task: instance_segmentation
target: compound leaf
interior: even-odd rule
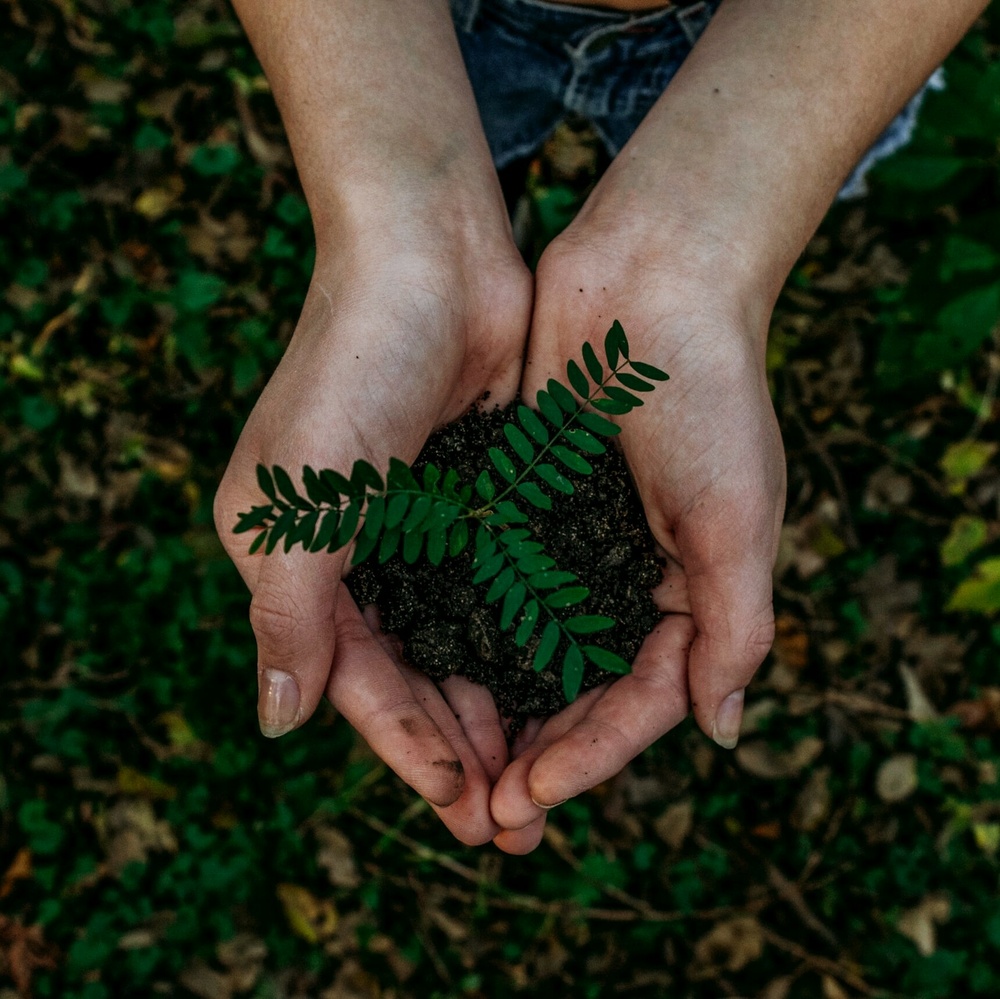
[[[573,484],[556,469],[555,466],[549,463],[541,463],[536,466],[534,470],[544,482],[558,491],[567,495],[571,495],[575,490]]]
[[[593,400],[592,405],[602,412],[614,415],[622,415],[631,411],[632,407],[624,403],[608,398]]]
[[[578,422],[585,428],[593,433],[608,437],[618,435],[621,431],[621,427],[613,422],[595,413],[585,412],[581,412],[577,418]]]
[[[328,546],[328,551],[335,551],[341,548],[351,540],[358,524],[363,503],[363,498],[357,497],[350,501],[344,512],[336,533]]]
[[[507,565],[493,580],[485,598],[487,604],[493,603],[508,592],[515,580],[515,570],[511,567]]]
[[[362,533],[368,533],[377,538],[381,531],[384,523],[386,510],[385,496],[379,495],[371,498],[365,510],[364,524]]]
[[[280,493],[292,506],[308,510],[312,510],[312,504],[309,503],[298,494],[289,476],[285,470],[279,466],[274,466],[273,471],[275,482]]]
[[[357,459],[352,468],[350,483],[355,494],[361,494],[367,489],[377,492],[383,491],[385,487],[381,476],[370,463],[363,459]]]
[[[583,358],[588,371],[593,381],[598,384],[602,382],[604,375],[603,367],[598,359],[593,347],[589,342],[584,342],[582,350]]]
[[[549,496],[547,496],[535,482],[522,482],[517,485],[517,492],[524,497],[534,506],[539,509],[548,510],[552,509],[552,502]]]
[[[309,549],[312,553],[324,550],[328,546],[335,534],[340,522],[341,512],[338,508],[333,508],[322,513],[319,528]]]
[[[273,507],[271,505],[254,507],[249,512],[239,514],[237,525],[234,529],[234,533],[243,533],[263,525],[266,521],[270,519],[273,513]]]
[[[503,555],[498,553],[485,560],[476,573],[473,578],[473,584],[479,584],[485,582],[495,576],[502,568],[505,560]]]
[[[575,644],[571,644],[564,655],[562,672],[563,692],[568,703],[572,703],[579,693],[583,678],[584,670],[584,659],[579,647]]]
[[[567,439],[573,446],[582,451],[592,454],[602,454],[606,452],[606,446],[599,440],[586,430],[575,428],[564,431]]]
[[[613,618],[601,615],[580,615],[564,621],[564,627],[569,631],[575,634],[589,634],[609,629],[615,626],[616,622]]]
[[[402,527],[404,534],[417,533],[422,533],[425,521],[431,509],[433,501],[432,497],[428,495],[421,495],[415,499],[403,523]]]
[[[533,658],[532,666],[535,671],[541,671],[548,665],[557,647],[560,636],[560,630],[558,624],[554,621],[549,621],[543,631],[542,636]]]
[[[513,528],[502,532],[499,539],[502,544],[509,549],[516,545],[520,542],[525,541],[531,537],[530,530],[523,528]],[[513,557],[518,557],[512,552]]]
[[[447,543],[447,536],[445,527],[435,526],[429,532],[427,536],[427,556],[428,560],[432,565],[437,566],[441,563],[445,554]]]
[[[517,476],[516,469],[508,455],[500,449],[495,447],[491,447],[488,452],[492,463],[501,476],[509,483],[513,483]]]
[[[289,551],[296,544],[301,543],[307,552],[313,540],[319,513],[318,509],[306,514],[285,536],[285,552]]]
[[[573,587],[567,587],[550,594],[543,600],[550,609],[557,609],[562,608],[580,603],[588,597],[590,592],[585,586],[577,586]]]
[[[536,398],[537,406],[543,415],[557,428],[563,426],[564,418],[562,410],[550,394],[544,390],[540,390],[537,394]]]
[[[549,393],[559,406],[563,410],[569,415],[575,414],[579,407],[579,403],[569,390],[563,385],[555,379],[549,379],[547,383],[547,389]]]
[[[426,534],[416,531],[412,531],[403,535],[402,558],[408,564],[413,564],[418,558],[421,552]]]
[[[410,494],[402,493],[398,493],[389,500],[385,516],[385,526],[388,530],[394,528],[401,524],[409,509],[411,498]]]
[[[398,526],[387,530],[383,533],[381,542],[379,546],[378,559],[379,564],[383,564],[389,560],[395,553],[398,547],[402,534],[400,527]]]
[[[634,361],[629,361],[630,365],[634,371],[646,378],[656,381],[665,381],[669,379],[669,375],[653,365],[644,362]]]
[[[500,629],[505,630],[510,628],[517,613],[522,607],[526,594],[526,589],[523,583],[515,582],[505,594],[500,619]]]
[[[454,557],[461,553],[465,548],[469,539],[469,530],[467,521],[463,519],[458,521],[453,527],[449,538],[448,551],[449,556]]]
[[[405,490],[420,491],[420,487],[412,471],[406,463],[395,457],[390,457],[389,468],[387,475],[387,486],[389,490]]]
[[[552,445],[551,450],[552,454],[558,458],[571,470],[580,474],[592,474],[593,468],[589,462],[576,452],[562,445]]]
[[[534,630],[535,625],[538,619],[539,605],[536,600],[530,600],[526,607],[520,623],[515,634],[515,644],[519,647],[523,647],[530,638]]]
[[[493,499],[496,491],[495,486],[489,474],[488,470],[483,469],[477,478],[475,485],[475,489],[478,495],[487,503]]]
[[[622,403],[626,403],[633,407],[638,407],[644,404],[642,399],[626,390],[616,386],[609,385],[604,388],[606,395],[610,398]]]
[[[257,480],[260,488],[265,494],[269,498],[273,501],[277,501],[276,489],[271,474],[263,464],[258,463],[256,467]]]
[[[536,413],[526,406],[520,404],[517,409],[518,418],[525,430],[535,441],[541,445],[547,444],[550,438],[549,432]]]
[[[369,520],[366,515],[365,523],[356,540],[354,550],[351,561],[351,565],[358,565],[370,556],[376,547],[379,541],[379,531],[368,530]]]
[[[608,332],[608,337],[611,337],[618,352],[627,360],[629,356],[629,344],[624,330],[621,324],[618,320],[614,320],[612,325]]]
[[[324,485],[338,496],[338,505],[340,495],[345,495],[351,493],[351,486],[349,482],[341,473],[328,469],[324,469],[319,472],[319,478]]]
[[[585,398],[589,395],[590,385],[588,379],[575,360],[570,359],[567,364],[567,373],[569,381],[572,387],[581,397]]]
[[[505,525],[527,523],[529,518],[523,513],[518,508],[511,500],[504,500],[497,504],[495,516],[499,516],[500,520],[497,522]],[[490,517],[487,522],[492,522],[494,517]]]
[[[551,566],[530,575],[528,582],[534,590],[553,589],[566,583],[577,582],[577,577],[571,572],[561,570],[549,571]],[[549,559],[552,565],[556,565],[554,560]]]
[[[308,497],[314,504],[318,505],[325,502],[334,505],[339,505],[340,495],[334,491],[327,488],[314,470],[309,466],[304,466],[303,471],[303,483]]]
[[[607,671],[619,674],[627,674],[631,672],[631,665],[616,654],[597,646],[587,645],[582,648],[588,659],[598,667]]]
[[[535,456],[534,449],[526,436],[518,427],[511,423],[506,423],[503,428],[506,438],[519,458],[526,464],[532,462]]]
[[[655,389],[654,385],[632,374],[625,372],[618,372],[616,375],[617,380],[627,387],[640,392],[649,392]]]
[[[294,509],[289,508],[281,513],[269,530],[265,550],[266,554],[270,554],[281,539],[292,526],[294,524],[296,513]]]

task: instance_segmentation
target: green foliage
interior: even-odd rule
[[[553,508],[553,494],[571,495],[573,483],[549,457],[571,473],[589,476],[594,468],[584,455],[600,455],[607,449],[601,439],[618,433],[618,425],[584,409],[589,406],[608,414],[623,415],[644,403],[634,392],[647,393],[669,377],[651,364],[630,360],[628,340],[617,320],[604,338],[605,369],[589,342],[583,349],[583,369],[574,359],[567,363],[567,377],[573,391],[552,378],[537,397],[537,412],[521,404],[502,431],[510,449],[489,448],[490,469],[483,469],[472,486],[460,486],[457,473],[427,465],[420,482],[405,463],[392,458],[385,480],[368,461],[357,459],[348,478],[332,470],[302,469],[303,497],[284,468],[257,466],[258,483],[268,502],[239,515],[235,533],[256,532],[249,551],[271,553],[280,543],[286,553],[297,545],[312,552],[334,552],[355,541],[352,565],[373,557],[382,564],[399,552],[408,564],[424,555],[434,566],[473,545],[473,583],[487,585],[486,604],[501,602],[500,628],[514,629],[518,647],[534,646],[533,667],[540,672],[558,658],[566,700],[571,703],[580,691],[586,661],[607,672],[625,674],[631,667],[621,657],[596,645],[580,643],[579,638],[615,627],[612,617],[574,612],[591,594],[574,573],[562,571],[523,525],[529,520],[522,503],[544,511]],[[540,620],[545,622],[540,637],[535,637]]]

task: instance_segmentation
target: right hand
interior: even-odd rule
[[[517,392],[531,307],[532,281],[512,244],[475,257],[455,243],[428,255],[358,247],[318,260],[301,316],[286,352],[246,423],[215,499],[215,523],[223,543],[252,594],[250,617],[258,648],[259,713],[263,734],[274,737],[296,728],[312,715],[323,693],[402,779],[432,804],[454,835],[468,844],[486,843],[500,830],[489,814],[489,794],[507,762],[507,748],[498,714],[488,691],[456,677],[438,686],[399,662],[370,618],[366,620],[341,581],[349,568],[350,547],[332,554],[312,554],[301,551],[247,554],[252,535],[232,533],[239,513],[260,502],[255,465],[282,465],[297,482],[303,465],[347,472],[359,457],[384,470],[391,455],[411,463],[433,429],[460,416],[488,390],[491,403],[505,403]]]

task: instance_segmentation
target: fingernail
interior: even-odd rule
[[[718,710],[713,725],[712,738],[717,744],[726,749],[734,749],[739,739],[744,700],[744,690],[741,689],[731,694],[723,701]]]
[[[540,803],[532,797],[533,803],[538,807],[546,811],[550,810],[563,804],[570,799],[563,799],[548,805]]]
[[[298,718],[300,699],[299,688],[293,676],[286,672],[273,669],[265,669],[261,675],[259,683],[258,713],[261,732],[266,738],[278,738],[295,728]]]

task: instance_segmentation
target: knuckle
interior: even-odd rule
[[[269,586],[259,587],[252,599],[249,612],[251,625],[258,640],[266,642],[277,651],[296,645],[310,624],[326,623],[311,617],[291,595]]]

